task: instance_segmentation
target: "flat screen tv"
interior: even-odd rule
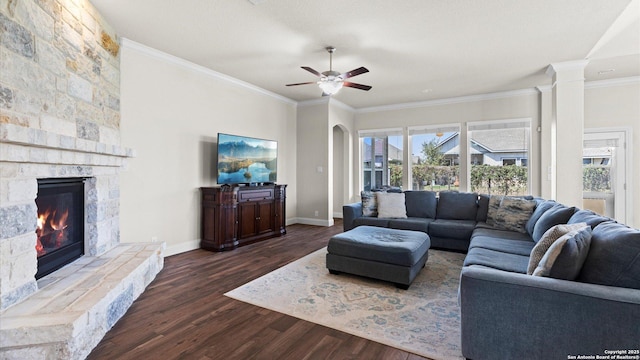
[[[272,183],[276,182],[277,176],[277,141],[261,139],[249,137],[219,133],[217,145],[217,184],[243,184]]]

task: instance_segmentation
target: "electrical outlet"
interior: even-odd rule
[[[319,215],[319,211],[316,210],[314,213],[315,217],[318,217]]]
[[[156,242],[158,241],[158,237],[156,236],[152,236],[151,239],[152,242]]]

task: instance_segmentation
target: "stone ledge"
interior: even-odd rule
[[[0,142],[11,143],[40,148],[62,150],[105,155],[127,158],[128,157],[135,157],[135,151],[130,148],[123,147],[119,145],[110,144],[77,138],[58,134],[41,129],[29,128],[13,124],[5,123],[0,123]]]
[[[38,281],[39,291],[30,297],[0,313],[0,359],[51,358],[84,359],[156,276],[163,267],[164,243],[132,243],[120,244],[99,257],[86,256]]]

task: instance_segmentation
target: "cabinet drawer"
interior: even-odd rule
[[[254,190],[242,191],[238,193],[238,201],[254,201],[268,199],[274,199],[274,189],[260,189],[258,190]]]

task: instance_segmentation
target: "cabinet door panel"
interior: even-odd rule
[[[258,210],[257,225],[257,229],[259,234],[273,231],[274,227],[274,205],[273,201],[267,201],[265,202],[260,202],[257,204]]]
[[[257,220],[256,222],[257,214],[257,208],[255,203],[243,203],[238,206],[238,238],[242,239],[248,237],[255,235],[257,232]]]

